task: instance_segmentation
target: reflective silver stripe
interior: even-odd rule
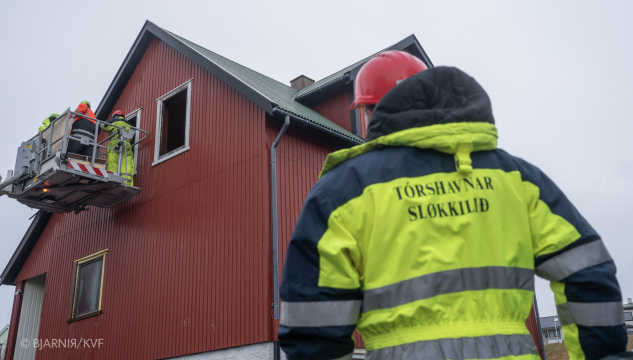
[[[73,134],[77,134],[78,137],[82,135],[77,133],[87,134],[85,135],[90,136],[91,140],[94,136],[94,134],[89,131],[81,129],[72,129],[71,131],[71,135],[76,136]]]
[[[327,301],[305,302],[282,302],[281,306],[280,325],[291,327],[311,327],[342,326],[355,325],[359,319],[362,300],[346,300],[344,301]]]
[[[401,359],[412,359],[439,360],[451,359],[455,360],[468,359],[494,359],[509,356],[519,356],[532,354],[538,356],[536,347],[531,335],[525,335],[499,335],[476,337],[468,337],[452,339],[444,339],[416,342],[392,347],[369,351],[366,356],[366,360]]]
[[[565,325],[575,324],[583,326],[615,326],[625,324],[622,302],[581,303],[575,302],[568,302],[557,305],[558,315],[562,324]]]
[[[430,298],[438,295],[458,292],[491,289],[517,289],[534,291],[534,271],[530,269],[511,267],[482,267],[480,268],[466,268],[451,270],[429,274],[382,287],[364,291],[363,313],[374,310],[391,308],[418,300]]]
[[[592,242],[573,248],[544,262],[536,268],[536,275],[552,281],[559,281],[583,269],[603,263],[612,259],[611,258],[601,239]]]

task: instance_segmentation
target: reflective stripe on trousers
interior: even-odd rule
[[[508,356],[535,355],[535,359],[538,359],[537,350],[531,335],[499,335],[476,337],[468,337],[453,339],[445,339],[422,341],[369,351],[366,356],[367,360],[406,359],[444,360],[449,359],[455,360],[476,359],[495,359]]]

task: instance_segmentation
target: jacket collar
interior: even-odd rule
[[[471,151],[480,151],[493,150],[497,148],[497,130],[494,124],[482,122],[458,122],[406,129],[379,137],[363,144],[347,149],[339,150],[328,155],[319,178],[339,164],[345,161],[363,154],[381,146],[390,146],[394,147],[403,146],[416,147],[422,149],[434,149],[446,153],[455,155],[456,167],[460,173],[470,173],[472,169],[470,155]]]

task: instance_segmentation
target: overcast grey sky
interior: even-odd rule
[[[13,169],[16,149],[22,141],[35,134],[43,118],[89,99],[96,108],[146,19],[211,50],[284,83],[302,74],[318,80],[414,33],[435,65],[456,65],[479,81],[490,95],[499,131],[500,147],[541,167],[562,189],[603,238],[618,267],[618,278],[625,297],[633,297],[633,267],[630,223],[633,206],[633,152],[631,148],[633,87],[633,2],[627,1],[443,1],[138,1],[18,1],[0,0],[0,174],[4,177],[7,169]],[[4,268],[26,230],[34,211],[6,197],[0,198],[0,270]],[[552,292],[545,281],[537,280],[536,291],[542,316],[552,314],[555,308]],[[0,286],[0,328],[9,323],[14,287]]]

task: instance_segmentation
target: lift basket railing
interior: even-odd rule
[[[67,109],[61,116],[51,122],[47,128],[29,140],[39,139],[35,142],[37,157],[36,155],[35,173],[40,174],[42,164],[54,156],[58,151],[65,155],[68,153],[68,146],[69,140],[74,140],[79,142],[83,145],[92,146],[92,155],[85,157],[87,162],[94,167],[96,162],[100,159],[100,155],[105,154],[109,151],[118,151],[119,155],[119,160],[116,175],[121,176],[121,164],[124,153],[127,149],[127,145],[128,139],[134,147],[149,137],[148,132],[132,125],[129,130],[112,124],[106,124],[106,121],[99,120]],[[85,137],[80,138],[70,135],[72,124],[75,120],[81,118],[85,118],[96,122],[95,129],[92,139]],[[102,123],[109,127],[113,127],[118,130],[110,133],[107,137],[100,141],[97,140]],[[118,146],[113,149],[107,147],[107,143],[116,137],[121,140]],[[106,152],[99,152],[100,148]]]

